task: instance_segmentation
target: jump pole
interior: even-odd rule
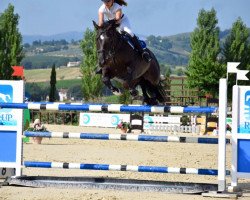
[[[24,167],[27,168],[49,168],[68,169],[72,169],[91,170],[112,171],[124,171],[139,172],[160,173],[164,173],[185,174],[189,174],[206,175],[210,175],[214,176],[218,175],[218,170],[216,169],[207,169],[185,168],[168,167],[164,166],[144,166],[124,165],[120,165],[100,164],[78,163],[71,163],[49,162],[28,161],[24,161]],[[226,175],[230,175],[230,171],[227,171]]]
[[[213,113],[217,112],[218,107],[214,107],[186,106],[188,107],[182,106],[152,106],[136,105],[132,105],[110,104],[104,104],[98,105],[82,104],[48,103],[0,103],[0,108],[23,109],[38,110],[65,111],[69,110],[74,111],[79,111],[102,112],[136,112],[159,113],[171,113],[175,114],[186,113]]]
[[[194,137],[169,136],[151,135],[145,135],[141,134],[137,135],[131,134],[123,134],[93,133],[82,133],[60,132],[40,132],[24,131],[24,136],[29,137],[33,137],[52,138],[75,139],[96,140],[114,140],[129,141],[150,142],[165,142],[188,143],[209,144],[218,144],[219,140],[216,138]],[[230,139],[226,139],[225,143],[230,145],[231,141]]]
[[[219,136],[218,155],[218,191],[221,192],[225,191],[226,189],[226,127],[227,107],[227,79],[220,79],[219,86]]]

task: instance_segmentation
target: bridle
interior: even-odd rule
[[[110,42],[110,48],[106,49],[105,50],[102,46],[100,50],[99,48],[97,51],[98,54],[102,54],[104,61],[106,62],[110,60],[112,60],[115,64],[115,58],[116,52],[121,46],[121,41],[122,41],[119,36],[119,34],[115,29],[109,32],[111,33],[109,37],[110,39],[111,37]],[[103,34],[108,33],[106,32],[110,30],[101,30],[97,35],[97,41],[102,40],[101,37]]]

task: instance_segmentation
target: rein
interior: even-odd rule
[[[119,50],[122,46],[122,41],[121,37],[117,31],[114,31],[111,37],[112,38],[111,41],[111,47],[109,49],[105,49],[101,48],[102,49],[97,50],[98,54],[102,53],[104,57],[104,60],[107,61],[111,59],[115,66],[115,63],[116,65],[115,58],[117,50]],[[103,31],[98,34],[97,39],[99,40],[102,34],[106,32],[104,31]]]

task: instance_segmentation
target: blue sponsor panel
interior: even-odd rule
[[[250,140],[246,139],[239,139],[238,142],[238,172],[246,173],[250,173]]]
[[[18,132],[12,131],[0,131],[0,162],[16,162],[16,149],[17,143],[16,145],[17,139],[16,141],[17,133]],[[8,148],[8,152],[7,150]],[[13,148],[10,148],[11,147]]]

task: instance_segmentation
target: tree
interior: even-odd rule
[[[166,99],[167,105],[170,105],[171,103],[170,104],[171,100],[171,82],[170,78],[171,74],[171,69],[169,65],[168,67],[167,65],[164,79],[163,84],[163,86],[166,92]]]
[[[249,69],[248,67],[250,63],[249,47],[249,43],[248,39],[250,35],[248,30],[246,26],[241,19],[242,18],[239,18],[233,23],[232,28],[224,43],[222,51],[223,59],[224,63],[231,62],[241,62],[241,64],[238,68],[245,69]]]
[[[219,84],[219,80],[225,73],[225,68],[220,64],[218,60],[218,56],[220,52],[219,37],[219,29],[217,26],[218,21],[216,17],[216,12],[213,8],[211,11],[205,11],[203,8],[199,13],[197,21],[197,26],[191,36],[191,47],[192,51],[191,51],[189,63],[187,69],[188,84],[190,88],[198,88],[201,92],[206,93],[210,93],[214,95],[218,94]]]
[[[44,88],[43,88],[36,83],[26,83],[25,86],[25,91],[30,94],[30,98],[29,101],[35,101],[37,102],[45,100],[47,95],[48,95],[48,89],[49,89],[48,87]]]
[[[56,87],[56,76],[55,63],[52,67],[50,79],[50,89],[49,98],[49,102],[56,102],[54,101],[59,99],[58,98]]]
[[[95,69],[97,65],[97,57],[96,42],[95,40],[96,36],[96,32],[89,29],[88,28],[84,34],[84,37],[81,43],[81,47],[84,55],[83,59],[83,63],[81,64],[82,82],[82,88],[84,99],[87,101],[91,99],[93,100],[96,97],[100,97],[103,85],[102,86],[101,76],[95,74]]]
[[[242,63],[238,66],[239,69],[244,70],[250,70],[250,46],[249,41],[248,39],[250,35],[248,30],[246,26],[241,19],[242,18],[239,18],[233,23],[232,28],[229,34],[226,38],[225,42],[223,45],[222,53],[223,59],[223,63],[226,67],[227,62],[238,62]],[[231,98],[232,90],[232,86],[236,83],[236,79],[235,74],[229,74],[228,81],[228,90],[229,98]],[[244,83],[245,84],[249,85],[249,80],[246,84],[245,80]]]
[[[23,57],[24,57],[22,43],[22,37],[18,29],[18,24],[19,18],[18,14],[14,14],[14,6],[10,4],[9,4],[8,8],[0,15],[0,79],[3,80],[9,80],[13,79],[12,75],[13,71],[12,66],[19,65]]]
[[[74,98],[74,100],[81,100],[83,99],[83,95],[81,91],[81,86],[80,84],[78,85],[73,85],[69,87],[67,92],[67,96],[71,98]]]

